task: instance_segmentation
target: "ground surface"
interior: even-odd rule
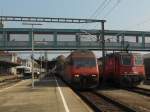
[[[36,81],[35,84],[35,89],[32,89],[31,86],[31,80],[24,80],[10,87],[3,89],[0,90],[0,112],[87,112],[92,111],[79,97],[75,95],[75,93],[62,82],[58,79],[58,84],[54,77],[50,77],[47,79],[43,79],[40,81]],[[60,92],[61,89],[61,94]],[[63,99],[62,97],[63,95]]]

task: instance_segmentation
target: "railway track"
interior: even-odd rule
[[[0,83],[0,88],[4,88],[12,85],[13,84],[14,84],[20,81],[20,79],[11,79],[13,80],[8,80]]]
[[[79,97],[84,101],[96,112],[140,112],[140,111],[136,109],[138,108],[133,107],[129,104],[127,102],[127,104],[120,101],[116,99],[110,97],[98,91],[99,92],[90,90],[88,91],[79,91],[74,88],[70,85],[68,85],[63,79],[63,82],[65,82]]]
[[[120,103],[117,101],[113,100],[102,94],[92,91],[85,91],[79,92],[80,91],[76,92],[92,109],[96,112],[137,112],[137,111],[125,105]]]
[[[130,89],[126,89],[126,90],[136,93],[150,97],[150,90],[148,89],[136,87]]]

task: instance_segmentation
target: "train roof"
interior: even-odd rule
[[[113,53],[107,54],[107,56],[111,55],[115,55],[113,54],[118,55],[125,55],[129,54],[132,55],[130,54],[135,55],[141,55],[141,53],[134,53],[122,52],[117,52]]]
[[[124,55],[128,54],[137,55],[141,55],[141,53],[131,53],[123,52],[119,52],[115,54]]]
[[[121,52],[114,52],[116,53],[112,53],[106,54],[106,57],[110,57],[116,55],[128,55],[126,54],[135,55],[143,55],[140,53],[133,53]],[[99,58],[97,59],[100,60],[103,58],[101,57]],[[150,59],[150,54],[149,57]]]
[[[66,57],[64,55],[60,55],[56,57],[56,60],[65,60]]]
[[[70,56],[73,57],[95,57],[94,53],[92,51],[86,50],[78,50],[71,52]]]

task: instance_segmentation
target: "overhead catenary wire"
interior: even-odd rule
[[[117,0],[117,1],[109,11],[104,15],[103,19],[106,19],[107,16],[111,14],[114,10],[121,2],[121,0]],[[99,25],[97,24],[94,26],[97,27]]]
[[[90,19],[95,18],[101,14],[102,14],[102,13],[107,6],[109,5],[112,0],[105,0],[101,2],[100,3],[96,9],[88,18]],[[82,27],[88,24],[83,24],[79,27]]]
[[[97,13],[98,11],[103,8],[104,9],[103,7],[106,2],[108,2],[108,0],[105,0],[102,2],[101,3],[96,9],[93,14],[88,18],[90,18],[94,17]],[[111,0],[109,0],[109,1],[110,1]],[[103,10],[101,10],[101,11],[102,11]]]
[[[131,25],[131,24],[127,26],[128,30],[130,28],[138,27],[136,26],[141,26],[149,22],[150,22],[150,18],[149,18],[147,19],[146,19],[138,23],[134,24]],[[108,13],[104,16],[104,20],[109,14],[111,14],[114,9],[121,3],[121,0],[118,0],[114,6],[113,6],[109,12],[106,12]],[[123,32],[120,32],[114,36],[119,36],[125,33],[125,31],[121,31]]]
[[[105,14],[104,18],[105,18],[114,11],[114,10],[121,2],[121,0],[117,0],[117,1],[109,11]]]
[[[147,19],[138,23],[130,25],[127,26],[128,29],[134,27],[140,26],[146,24],[148,22],[150,22],[150,18],[148,19]],[[118,36],[122,34],[126,32],[124,31],[121,32],[115,35]]]
[[[94,12],[89,18],[94,18],[95,16],[95,19],[98,15],[99,13],[99,15],[103,12],[101,11],[105,11],[103,10],[113,1],[111,0],[104,0],[104,2],[103,0],[99,6],[98,6]],[[91,34],[86,31],[83,31],[83,33],[85,33],[89,35],[91,35]],[[92,35],[91,37],[90,40],[92,40],[92,38],[96,38]],[[85,38],[84,36],[83,38]],[[81,36],[80,35],[80,37],[81,37]]]
[[[104,4],[103,5],[102,9],[98,11],[100,12],[97,13],[97,15],[95,15],[95,19],[96,18],[102,14],[107,7],[108,5],[109,7],[109,4],[113,1],[111,0],[106,0],[108,1]]]
[[[138,23],[134,24],[131,25],[131,24],[127,26],[128,29],[131,28],[143,25],[147,23],[148,22],[150,22],[150,18],[146,19],[145,20]],[[105,19],[107,15],[108,16],[111,12],[112,14],[112,12],[121,2],[121,0],[116,1],[118,2],[112,7],[112,8],[104,17]],[[122,35],[122,34],[126,32],[124,31],[121,32],[115,35],[116,36]]]
[[[98,39],[95,37],[90,33],[84,30],[82,30],[80,31],[84,33],[77,33],[79,34],[81,38],[86,38],[88,38],[83,36],[81,37],[81,35],[87,34],[85,35],[90,35],[90,37],[91,35],[90,40],[93,41],[93,39]]]
[[[108,17],[118,6],[121,2],[121,0],[117,0],[116,2],[109,11],[105,14],[104,19]],[[139,23],[133,25],[129,25],[128,29],[130,27],[140,26],[150,21],[150,19],[147,19]],[[98,9],[100,9],[102,8],[98,8],[101,6],[99,4],[99,6],[93,14],[92,15],[93,18],[98,12]],[[122,31],[118,33],[114,36],[120,36],[124,34],[125,32],[126,31]],[[105,3],[104,0],[103,2]]]

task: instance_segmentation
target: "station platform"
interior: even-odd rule
[[[31,81],[30,79],[26,80],[24,80],[10,87],[3,89],[0,90],[0,112],[92,112],[92,111],[76,94],[67,86],[60,80],[57,78],[53,76],[39,80],[36,80],[35,82],[35,86],[34,90],[31,86]]]

